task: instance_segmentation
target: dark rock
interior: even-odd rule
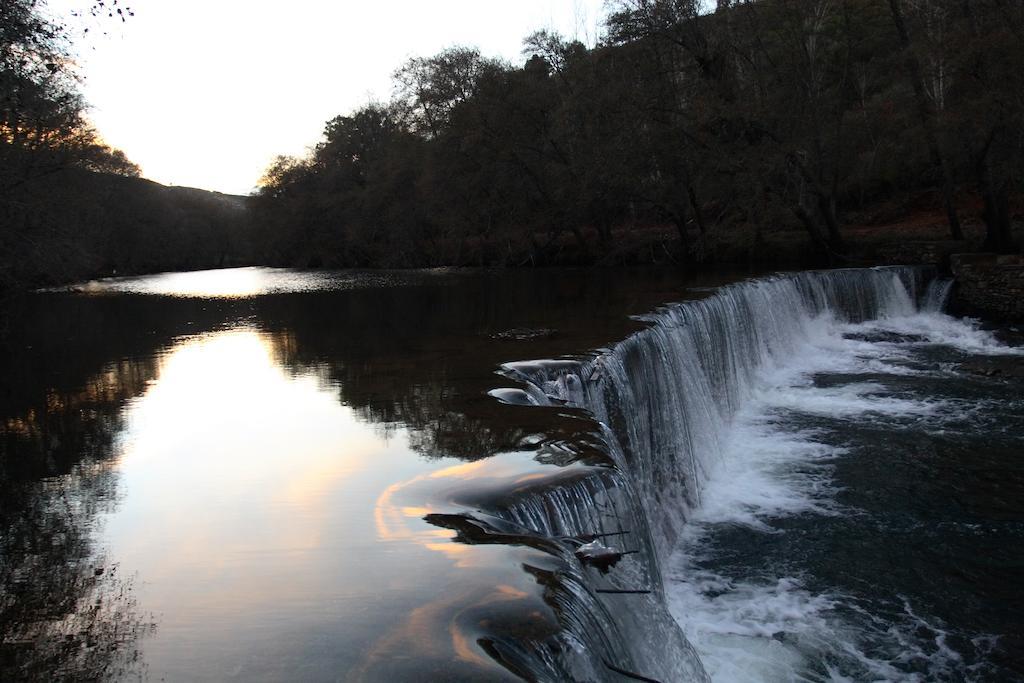
[[[1024,378],[1024,356],[978,358],[970,360],[961,364],[959,369],[968,373],[988,377],[1017,378]]]
[[[913,265],[920,264],[944,267],[954,253],[961,252],[970,247],[969,242],[962,240],[958,241],[947,240],[943,241],[909,241],[886,245],[879,249],[879,260],[883,263],[889,265]]]
[[[544,328],[535,329],[525,328],[515,328],[499,332],[490,335],[491,338],[497,340],[506,340],[525,341],[539,339],[548,339],[556,336],[556,330]]]
[[[956,280],[956,287],[952,309],[957,312],[1005,321],[1024,321],[1024,258],[1018,255],[974,254],[955,254],[950,257],[951,269]]]
[[[902,334],[891,332],[878,331],[869,333],[849,333],[842,336],[847,339],[872,343],[918,343],[927,342],[928,338],[922,335]]]
[[[613,547],[603,545],[601,542],[596,540],[583,545],[576,549],[575,553],[577,557],[581,562],[598,568],[602,573],[606,573],[619,562],[626,553],[621,552]]]

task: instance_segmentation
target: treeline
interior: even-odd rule
[[[1024,3],[1008,0],[806,0],[720,1],[712,13],[698,0],[617,0],[610,3],[604,39],[592,49],[543,31],[525,40],[525,65],[510,65],[465,47],[411,60],[395,72],[395,96],[327,122],[321,142],[303,158],[280,157],[267,171],[255,201],[254,253],[262,262],[306,266],[412,266],[446,264],[509,264],[624,260],[646,226],[672,226],[675,240],[663,252],[674,260],[706,258],[715,240],[743,233],[755,255],[766,234],[786,225],[804,230],[820,259],[840,263],[847,254],[843,226],[849,214],[895,196],[932,190],[945,208],[950,238],[962,237],[964,196],[982,205],[988,249],[1013,250],[1013,198],[1020,192],[1024,161]]]
[[[104,275],[209,267],[236,262],[244,252],[245,199],[183,188],[169,188],[138,178],[139,169],[120,152],[107,146],[87,122],[72,59],[70,29],[48,18],[38,0],[0,0],[0,296],[7,291]],[[113,3],[95,3],[91,11],[115,19],[125,15]]]
[[[1024,167],[1024,4],[1015,0],[720,0],[713,12],[700,0],[612,0],[601,40],[593,49],[542,30],[526,38],[523,64],[513,65],[464,47],[410,60],[396,71],[394,97],[327,121],[322,140],[303,158],[278,157],[251,200],[165,187],[136,178],[139,170],[89,128],[77,88],[68,29],[43,17],[38,0],[0,0],[0,291],[104,275],[257,263],[311,267],[530,264],[709,260],[727,258],[776,259],[779,236],[799,234],[816,262],[842,263],[856,250],[844,228],[893,198],[933,196],[951,239],[961,239],[965,226],[983,222],[988,250],[1014,251]],[[109,2],[92,8],[117,19]]]
[[[52,285],[99,277],[241,265],[248,252],[248,198],[188,188],[164,186],[145,179],[91,171],[72,166],[35,179],[0,200],[0,293],[4,288]]]

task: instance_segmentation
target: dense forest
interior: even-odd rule
[[[72,71],[69,30],[41,18],[34,0],[1,0],[0,5],[0,251],[0,288],[103,274],[253,263],[310,267],[472,265],[710,261],[736,257],[722,243],[742,244],[745,257],[772,259],[771,239],[777,232],[799,230],[805,255],[816,263],[843,263],[852,252],[848,226],[882,204],[923,202],[940,210],[948,239],[963,239],[966,224],[983,224],[985,249],[1014,251],[1024,168],[1024,4],[1013,0],[720,0],[714,8],[698,0],[610,0],[602,39],[592,48],[544,30],[525,38],[522,62],[513,65],[462,46],[411,59],[394,72],[394,96],[329,120],[320,142],[303,157],[279,157],[267,170],[256,195],[249,200],[162,188],[131,177],[138,171],[120,152],[106,147],[87,123]]]
[[[682,0],[616,0],[609,3],[605,37],[593,50],[543,31],[526,38],[522,67],[486,58],[474,49],[452,48],[430,58],[413,58],[395,72],[395,97],[328,121],[320,144],[305,158],[281,158],[268,169],[255,206],[262,259],[301,265],[418,265],[452,263],[546,263],[570,253],[578,260],[617,262],[646,225],[673,226],[672,256],[679,260],[709,258],[709,243],[729,233],[748,233],[754,252],[770,230],[799,225],[821,259],[838,263],[844,256],[844,215],[898,195],[930,190],[945,208],[950,238],[963,236],[958,208],[967,193],[981,201],[989,249],[1012,250],[1012,202],[1020,188],[1024,158],[1024,3],[1001,0],[772,0],[721,2],[710,13],[703,2]]]

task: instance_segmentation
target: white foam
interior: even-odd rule
[[[702,569],[701,560],[714,549],[709,540],[722,525],[739,525],[763,533],[777,533],[777,520],[794,515],[831,515],[844,512],[836,502],[831,463],[848,452],[820,441],[812,430],[796,427],[790,420],[795,414],[838,419],[879,418],[921,420],[936,424],[968,407],[946,401],[894,393],[884,378],[949,371],[914,369],[914,353],[924,345],[941,345],[968,354],[1004,355],[1022,352],[1002,345],[974,321],[928,312],[857,324],[842,324],[825,315],[815,321],[803,346],[782,360],[773,358],[758,375],[754,387],[722,436],[723,456],[713,465],[696,509],[669,564],[667,579],[670,607],[714,681],[854,680],[925,680],[907,672],[910,666],[928,671],[927,679],[955,677],[963,669],[960,655],[949,646],[945,629],[916,614],[908,602],[899,622],[886,621],[865,613],[854,625],[841,615],[860,609],[845,596],[809,592],[798,576],[729,576]],[[813,379],[820,374],[873,376],[843,384],[817,387]],[[905,336],[888,341],[864,341],[863,337],[880,333]]]
[[[842,614],[858,611],[852,601],[841,595],[815,593],[806,589],[800,579],[792,577],[746,581],[738,581],[712,572],[702,571],[685,562],[674,566],[668,577],[671,586],[670,608],[701,657],[711,680],[733,683],[788,681],[921,681],[961,679],[967,671],[961,656],[949,644],[949,630],[915,613],[905,601],[903,613],[887,621],[866,613],[855,628]]]
[[[896,316],[863,323],[845,326],[845,333],[887,333],[923,337],[925,341],[908,343],[913,344],[928,344],[946,346],[968,354],[981,355],[1024,355],[1024,349],[1003,344],[989,331],[981,329],[980,321],[968,318],[957,318],[943,313],[926,312],[907,316]],[[879,346],[892,346],[883,342]]]
[[[796,645],[801,637],[817,640],[817,634],[830,630],[826,616],[835,604],[826,596],[815,596],[802,589],[799,580],[787,577],[764,583],[736,582],[713,573],[699,571],[690,566],[675,567],[669,578],[674,584],[670,599],[670,610],[684,626],[687,637],[700,654],[706,670],[714,681],[749,682],[798,680],[802,675],[804,656]]]
[[[771,420],[759,413],[743,413],[730,431],[726,445],[726,455],[708,481],[702,494],[702,505],[695,512],[687,533],[709,523],[732,523],[772,531],[764,520],[808,512],[827,514],[835,510],[832,493],[830,462],[842,453],[841,449],[815,441],[811,431],[783,431]]]

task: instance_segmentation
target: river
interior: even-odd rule
[[[1012,680],[1024,675],[1020,649],[1024,523],[1024,408],[1020,379],[984,370],[1020,357],[1012,338],[941,312],[949,286],[924,269],[884,269],[745,278],[728,274],[695,280],[668,269],[499,271],[313,272],[249,268],[108,280],[33,295],[12,318],[3,363],[1,613],[4,678],[220,680]]]

